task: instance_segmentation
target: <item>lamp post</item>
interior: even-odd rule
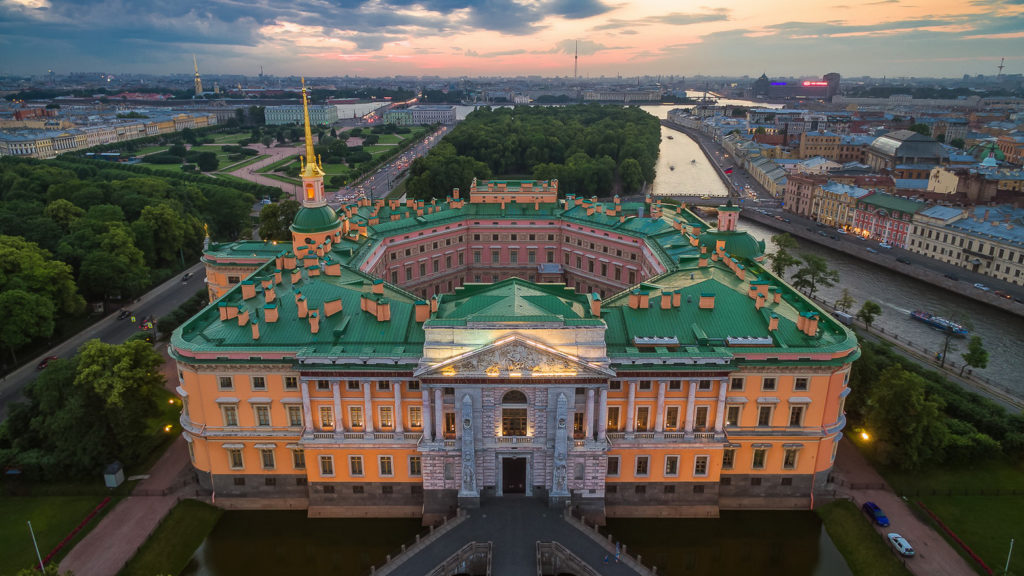
[[[30,521],[27,522],[33,542],[39,564],[40,572],[45,573],[44,565],[41,556],[31,523]],[[1012,544],[1011,549],[1012,551]]]

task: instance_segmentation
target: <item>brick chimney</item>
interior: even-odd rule
[[[817,332],[819,319],[817,313],[810,313],[805,323],[804,328],[804,332],[809,336],[815,336]]]
[[[700,309],[714,309],[715,305],[715,295],[711,293],[701,293],[698,305]]]
[[[300,318],[307,317],[308,313],[308,302],[304,296],[300,296],[297,302],[298,316]]]
[[[278,307],[276,303],[272,304],[269,303],[263,306],[264,314],[264,318],[267,323],[273,323],[277,322],[278,318]]]
[[[339,312],[342,311],[342,301],[339,297],[339,299],[332,300],[324,302],[324,313],[326,317],[330,317]]]
[[[779,317],[775,314],[771,314],[768,325],[768,331],[775,331],[778,329]]]
[[[317,311],[311,311],[309,314],[310,330],[312,334],[317,334],[319,330],[319,315]]]
[[[282,281],[282,271],[279,269],[275,269],[274,272],[274,279],[273,281],[275,285],[280,284]]]
[[[254,282],[250,280],[246,280],[241,283],[241,289],[243,300],[247,300],[255,297],[256,294]]]
[[[251,325],[252,335],[253,340],[259,340],[260,334],[259,323],[254,321],[249,325]]]
[[[422,323],[429,319],[431,312],[431,306],[427,301],[421,300],[417,300],[414,305],[415,309],[415,321],[418,323]]]
[[[264,289],[265,301],[267,303],[273,302],[276,297],[276,293],[273,285],[272,284]]]
[[[436,313],[438,309],[439,303],[439,296],[435,294],[432,297],[430,301],[431,313]]]
[[[290,280],[293,285],[301,281],[302,277],[301,270],[296,268],[292,270]]]
[[[677,308],[681,306],[681,296],[682,292],[681,289],[678,289],[672,293],[672,306]]]
[[[286,255],[283,259],[283,268],[287,270],[292,270],[296,268],[296,257],[293,255]]]
[[[596,317],[600,317],[601,313],[601,299],[600,295],[596,293],[592,293],[590,301],[590,310],[592,315]]]
[[[670,293],[666,292],[662,292],[660,299],[660,304],[661,309],[672,309],[672,299]]]
[[[390,302],[384,298],[379,298],[376,303],[376,317],[378,322],[389,321],[391,317]]]
[[[245,326],[249,321],[249,314],[248,310],[243,310],[237,317],[237,321],[239,326]]]
[[[380,295],[384,293],[384,281],[378,278],[373,280],[372,285],[372,293],[375,294]]]

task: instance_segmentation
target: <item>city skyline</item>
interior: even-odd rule
[[[1024,37],[1024,6],[1014,0],[937,1],[925,4],[896,0],[878,0],[842,3],[803,1],[770,6],[746,0],[688,6],[662,1],[541,0],[497,4],[489,0],[360,0],[332,7],[304,0],[243,6],[227,1],[164,3],[77,2],[64,0],[0,0],[0,36],[6,57],[0,73],[29,74],[98,70],[119,73],[192,73],[191,54],[197,54],[201,74],[257,74],[262,66],[267,74],[328,76],[453,75],[484,76],[509,75],[571,76],[578,41],[580,77],[655,75],[729,75],[810,76],[836,70],[844,75],[959,77],[964,74],[994,74],[1001,58],[1006,57],[1004,73],[1021,73],[1024,63],[1018,46]]]

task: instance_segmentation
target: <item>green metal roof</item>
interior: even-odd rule
[[[328,205],[315,208],[303,207],[299,209],[290,228],[293,232],[304,233],[315,233],[329,231],[338,228],[339,224],[339,220],[337,214]]]
[[[927,204],[882,193],[877,193],[859,199],[859,202],[891,211],[896,211],[912,215],[926,208]]]
[[[570,323],[574,325],[599,325],[601,321],[591,315],[588,298],[561,284],[537,284],[516,278],[510,278],[494,284],[467,284],[456,289],[455,294],[442,296],[436,313],[427,326],[463,325],[469,322],[551,322]]]

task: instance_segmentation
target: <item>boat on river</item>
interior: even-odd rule
[[[667,135],[667,138],[671,140],[672,139],[674,139],[673,135]]]
[[[968,329],[957,323],[921,310],[915,310],[909,314],[914,319],[922,322],[940,330],[951,334],[957,337],[968,337]]]
[[[671,165],[669,166],[670,170],[675,170],[675,166],[673,165]]]

